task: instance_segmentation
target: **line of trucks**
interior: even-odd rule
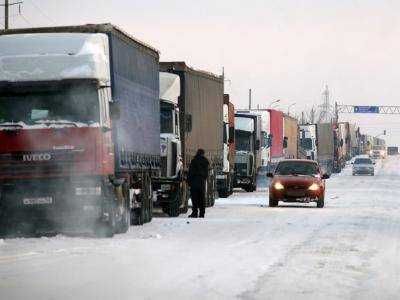
[[[229,197],[235,187],[250,192],[257,188],[257,175],[265,173],[285,158],[303,158],[315,159],[332,171],[338,171],[346,160],[359,151],[363,143],[358,130],[349,123],[300,125],[296,119],[277,110],[236,110],[228,94],[224,94],[224,77],[191,68],[184,62],[160,62],[159,51],[110,24],[88,25],[6,30],[0,32],[0,234],[58,232],[94,232],[102,237],[127,232],[130,225],[140,225],[151,221],[155,208],[172,217],[188,212],[190,193],[186,178],[189,165],[198,148],[203,148],[210,163],[209,175],[206,184],[206,206],[213,206],[217,197]]]
[[[209,175],[206,184],[206,205],[213,206],[217,196],[227,197],[233,192],[234,182],[235,146],[234,107],[228,95],[224,94],[224,78],[204,71],[195,70],[182,62],[160,62],[157,50],[131,36],[119,28],[110,24],[89,25],[7,30],[0,32],[0,230],[12,234],[54,231],[93,231],[103,236],[126,232],[131,224],[142,224],[152,221],[154,207],[173,217],[187,212],[190,194],[186,179],[188,167],[198,148],[203,148],[210,163]]]

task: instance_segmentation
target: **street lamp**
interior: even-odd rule
[[[287,109],[288,113],[287,113],[289,117],[290,115],[290,108],[296,105],[296,102],[293,103],[288,106],[288,111]]]
[[[268,105],[268,108],[271,108],[272,106],[273,105],[280,102],[281,100],[282,99],[277,99],[279,100],[276,100],[272,102]]]

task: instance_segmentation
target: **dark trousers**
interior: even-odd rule
[[[202,217],[204,217],[205,211],[205,193],[204,189],[200,188],[193,188],[192,186],[191,190],[191,194],[192,204],[193,214],[197,215],[199,211],[199,215]]]

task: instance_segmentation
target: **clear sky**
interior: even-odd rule
[[[399,79],[400,75],[400,1],[396,0],[254,0],[250,1],[224,0],[215,1],[149,0],[144,1],[122,0],[24,0],[22,11],[23,17],[18,15],[18,7],[11,8],[11,27],[18,27],[59,25],[110,22],[120,26],[126,31],[161,50],[161,60],[184,60],[191,66],[220,74],[224,65],[227,79],[226,88],[237,107],[245,107],[248,101],[248,87],[253,89],[253,103],[265,106],[273,100],[282,99],[280,107],[283,111],[293,102],[298,103],[291,111],[299,113],[306,107],[320,103],[324,86],[328,83],[333,99],[345,104],[374,105],[400,105]],[[342,119],[356,122],[363,128],[363,132],[376,135],[386,129],[388,133],[388,142],[400,144],[400,116],[383,117],[343,115]],[[5,21],[0,16],[0,24]]]

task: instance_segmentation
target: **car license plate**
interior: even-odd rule
[[[33,198],[24,198],[23,200],[23,204],[26,205],[39,205],[52,204],[53,202],[53,198],[51,197],[37,197]]]
[[[303,191],[287,191],[287,195],[290,197],[303,197],[305,196],[305,192]]]

